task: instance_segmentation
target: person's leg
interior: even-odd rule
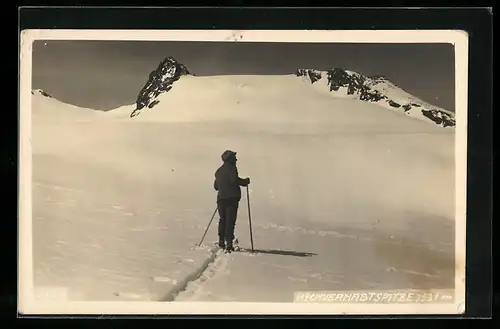
[[[218,201],[218,211],[220,219],[219,220],[218,229],[219,243],[219,247],[224,248],[225,248],[226,227],[227,222],[226,217],[227,209],[226,211],[225,203],[222,201]]]
[[[226,249],[231,250],[232,250],[234,237],[235,225],[237,217],[238,209],[238,201],[233,201],[228,204],[226,212]]]

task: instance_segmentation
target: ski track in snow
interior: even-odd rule
[[[208,279],[213,276],[219,271],[226,266],[227,260],[219,256],[224,253],[216,247],[210,248],[210,256],[194,271],[189,274],[180,282],[173,287],[161,301],[175,301],[178,295],[184,292],[188,291],[192,291],[194,285],[196,287],[198,286]]]
[[[250,256],[255,256],[249,250],[242,248],[238,251],[235,251],[231,253],[227,253],[217,247],[216,247],[211,250],[213,254],[203,264],[200,269],[188,277],[179,288],[175,290],[175,294],[168,295],[168,301],[187,301],[194,300],[204,294],[211,295],[205,291],[206,284],[217,277],[222,274],[230,274],[229,263],[235,258],[236,254]]]

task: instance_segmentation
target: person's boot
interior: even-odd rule
[[[219,240],[218,245],[220,249],[225,249],[226,245],[225,246],[225,241],[223,240]]]
[[[225,252],[230,252],[234,251],[234,246],[233,248],[232,242],[227,242],[225,250],[227,251]]]

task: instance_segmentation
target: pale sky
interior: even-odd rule
[[[289,74],[300,68],[328,69],[338,67],[352,70],[365,75],[385,75],[401,88],[425,101],[454,112],[454,47],[450,44],[326,44],[266,43],[194,42],[96,41],[36,41],[33,47],[33,88],[42,88],[61,101],[79,106],[103,110],[108,110],[124,105],[134,103],[139,92],[147,80],[149,73],[156,68],[161,60],[168,56],[173,56],[197,76],[235,74]]]

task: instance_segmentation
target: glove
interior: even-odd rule
[[[251,184],[250,183],[250,178],[247,177],[246,180],[247,185]]]

